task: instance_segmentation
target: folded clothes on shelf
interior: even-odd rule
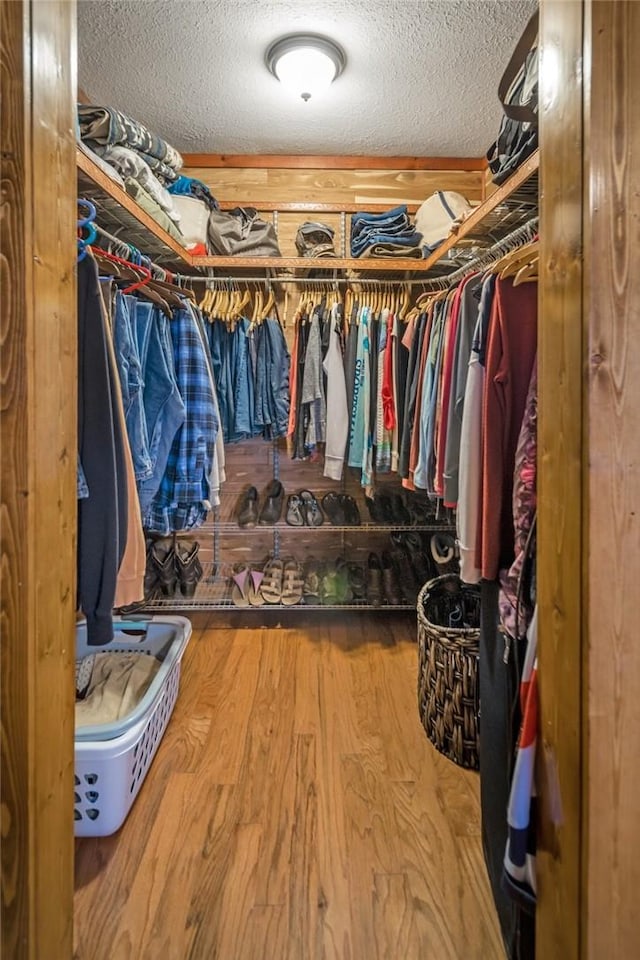
[[[178,179],[178,171],[183,167],[183,159],[179,152],[159,136],[151,132],[145,125],[113,108],[102,106],[78,104],[78,119],[81,136],[95,150],[95,145],[109,145],[120,144],[131,148],[139,153],[160,179],[170,182]]]
[[[378,214],[363,212],[353,214],[351,220],[351,255],[355,258],[371,256],[383,256],[422,257],[421,236],[415,229],[411,222],[406,205],[402,205]],[[372,249],[378,252],[372,253]]]

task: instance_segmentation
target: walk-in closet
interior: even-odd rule
[[[630,0],[300,0],[103,0],[17,0],[2,5],[1,427],[2,433],[2,953],[13,960],[541,960],[631,960],[636,948],[634,891],[640,882],[636,798],[640,671],[632,602],[638,570],[638,211],[640,6]]]

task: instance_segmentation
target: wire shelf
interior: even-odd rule
[[[312,598],[314,602],[302,602],[292,605],[266,603],[260,606],[239,607],[232,601],[231,594],[233,584],[231,580],[231,568],[225,564],[203,563],[204,576],[197,586],[194,598],[184,598],[178,589],[174,597],[161,597],[147,600],[141,609],[153,611],[158,610],[170,611],[193,610],[232,610],[238,612],[305,611],[322,611],[337,610],[390,612],[395,611],[415,611],[416,607],[415,602],[373,605],[367,600],[353,600],[343,604],[323,604]]]
[[[455,533],[455,523],[437,522],[421,525],[382,524],[364,523],[357,525],[336,525],[326,522],[319,526],[293,526],[284,522],[268,525],[266,524],[248,528],[240,527],[235,522],[214,520],[212,531],[214,535],[250,534],[276,532],[280,534],[321,532],[326,533],[348,533],[353,532],[359,534],[404,532],[428,533],[445,532]]]

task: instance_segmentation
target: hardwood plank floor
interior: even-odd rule
[[[314,616],[298,613],[289,628],[217,625],[215,616],[199,620],[184,658],[179,698],[169,727],[129,818],[116,837],[76,841],[75,959],[85,960],[505,960],[482,857],[477,776],[457,768],[434,750],[421,729],[416,706],[417,651],[412,618],[353,614]]]

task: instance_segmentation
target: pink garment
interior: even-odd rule
[[[387,335],[384,362],[382,386],[382,397],[384,420],[384,428],[391,431],[396,425],[396,416],[395,401],[393,389],[393,370],[394,366],[393,362],[395,345],[393,336],[394,322],[394,315],[390,311],[387,320]]]

